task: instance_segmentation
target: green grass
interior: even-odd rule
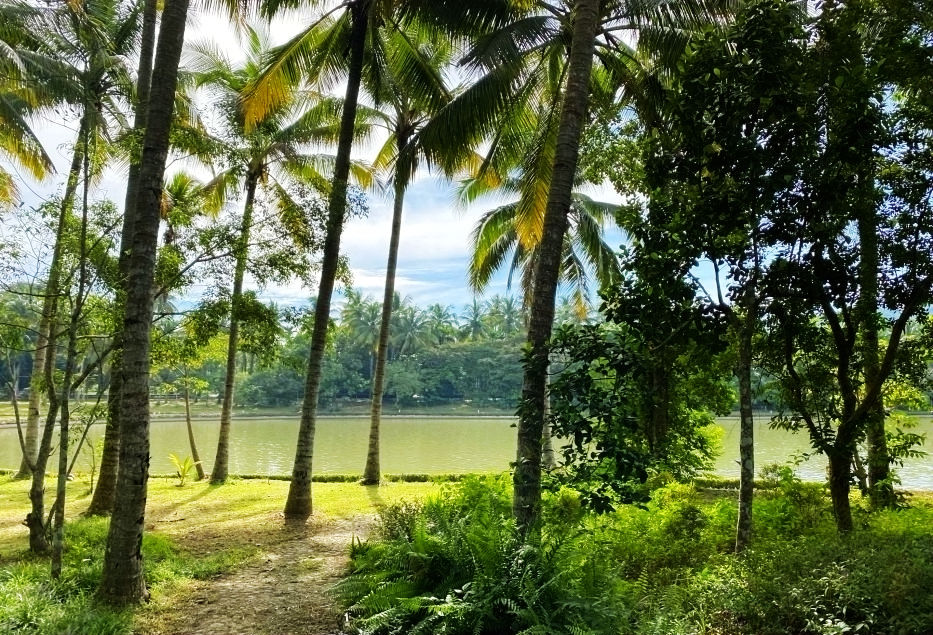
[[[284,526],[281,514],[289,483],[283,480],[233,479],[222,487],[196,482],[178,488],[176,479],[150,478],[143,554],[152,602],[139,610],[149,624],[158,623],[159,615],[198,583],[242,566],[275,549],[275,544],[290,537],[296,529]],[[96,518],[77,518],[89,502],[86,483],[70,482],[63,579],[50,581],[48,559],[29,556],[26,529],[21,523],[28,509],[28,481],[16,481],[7,475],[0,477],[0,633],[40,635],[70,633],[85,635],[133,633],[135,611],[104,608],[93,601],[99,579],[108,520]],[[354,482],[315,483],[312,528],[338,519],[372,515],[376,510],[403,500],[419,499],[438,489],[434,482],[390,482],[377,487],[363,487]],[[46,492],[54,492],[54,482],[47,480]]]

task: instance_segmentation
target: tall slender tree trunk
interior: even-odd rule
[[[259,175],[251,171],[247,178],[245,207],[236,248],[236,261],[231,301],[231,309],[224,389],[220,420],[220,430],[215,459],[211,474],[211,484],[223,484],[228,476],[229,440],[235,381],[242,292],[243,282],[246,268],[255,194]]]
[[[79,263],[78,286],[72,305],[69,322],[66,361],[61,393],[61,413],[59,427],[59,463],[57,477],[56,499],[54,504],[51,573],[52,578],[57,579],[61,577],[64,542],[64,533],[66,488],[69,469],[70,401],[78,354],[77,349],[78,328],[83,308],[83,298],[86,286],[86,253],[88,210],[88,194],[90,182],[89,163],[89,130],[85,127],[82,141],[83,167],[84,178],[82,204],[82,216],[79,241]]]
[[[70,166],[64,195],[62,200],[40,320],[39,330],[48,333],[44,346],[43,367],[34,369],[30,383],[47,394],[48,408],[45,425],[35,460],[30,490],[31,511],[27,514],[26,523],[30,532],[30,549],[35,553],[48,553],[49,547],[45,522],[45,508],[44,504],[46,468],[50,455],[54,428],[59,406],[59,401],[54,384],[55,353],[58,300],[61,283],[64,235],[68,220],[71,215],[81,169],[84,149],[83,144],[90,122],[90,115],[85,111],[81,123]],[[37,379],[36,372],[41,374]]]
[[[329,208],[319,287],[315,308],[315,319],[312,334],[301,419],[291,482],[284,512],[286,521],[293,522],[306,520],[312,513],[311,475],[316,418],[323,357],[326,342],[332,294],[338,266],[340,241],[345,214],[351,151],[363,64],[370,6],[370,2],[359,0],[348,9],[352,12],[349,73],[341,120],[333,182],[329,200]]]
[[[850,484],[851,454],[834,450],[829,455],[829,485],[835,520],[838,531],[843,532],[851,531],[853,526],[852,521],[851,508],[849,500]]]
[[[754,425],[752,405],[751,371],[752,361],[752,339],[754,314],[747,310],[740,319],[741,323],[737,329],[738,339],[738,364],[736,370],[739,386],[740,426],[740,478],[737,527],[736,531],[735,552],[742,553],[751,542],[754,487]]]
[[[577,0],[574,10],[573,32],[568,64],[568,79],[561,110],[555,157],[541,241],[538,247],[539,256],[535,265],[529,328],[519,415],[517,459],[513,477],[513,512],[520,532],[526,535],[537,525],[540,513],[542,436],[545,408],[549,346],[560,263],[579,151],[579,145],[589,100],[589,84],[599,18],[599,0]]]
[[[399,243],[405,192],[410,176],[410,169],[402,155],[408,145],[408,138],[404,130],[396,130],[399,155],[394,181],[394,202],[384,295],[373,378],[371,402],[371,421],[367,456],[362,481],[364,485],[378,484],[381,478],[380,465],[380,432],[385,373],[389,344],[389,339],[397,265]]]
[[[119,457],[119,436],[120,407],[119,400],[122,389],[122,327],[123,307],[126,294],[126,281],[128,259],[135,220],[135,208],[139,187],[140,153],[134,153],[130,163],[126,190],[118,267],[120,275],[115,312],[117,325],[113,335],[114,347],[111,359],[111,380],[108,395],[108,412],[98,481],[87,514],[92,515],[107,515],[111,512],[114,500]],[[145,0],[137,76],[137,100],[134,112],[134,134],[141,144],[147,121],[157,17],[157,0]]]
[[[185,369],[183,376],[184,385],[183,386],[183,395],[187,430],[192,458],[194,462],[197,475],[197,480],[204,480],[206,476],[199,454],[196,443],[193,428],[190,407],[190,400],[187,369]]]
[[[32,472],[31,465],[35,465],[39,442],[39,426],[42,389],[42,379],[48,347],[49,333],[51,322],[45,316],[43,311],[37,330],[36,348],[33,354],[33,362],[27,411],[27,418],[25,432],[25,447],[23,459],[15,478],[20,479],[28,478]]]
[[[99,595],[103,601],[116,605],[136,603],[148,597],[143,570],[142,541],[144,527],[149,459],[149,411],[150,335],[153,307],[153,285],[164,173],[167,156],[177,80],[189,2],[185,0],[165,0],[151,85],[152,89],[140,167],[139,186],[131,248],[128,262],[127,298],[123,328],[123,388],[120,397],[120,449],[117,488],[105,551]]]
[[[860,251],[859,269],[860,293],[857,303],[862,332],[861,339],[864,377],[866,386],[876,385],[880,379],[878,301],[878,272],[879,264],[877,222],[873,201],[869,199],[858,219],[858,228]],[[892,506],[895,501],[893,486],[890,482],[890,459],[885,431],[885,416],[880,395],[869,407],[864,424],[868,451],[867,469],[869,498],[873,507],[880,508]]]

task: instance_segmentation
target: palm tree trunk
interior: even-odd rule
[[[312,334],[301,419],[291,482],[284,512],[286,521],[303,521],[312,514],[311,476],[317,405],[323,358],[330,315],[330,306],[338,265],[340,241],[345,213],[350,161],[357,105],[362,74],[370,2],[359,0],[351,6],[352,20],[349,73],[341,120],[333,183],[329,199],[329,208],[318,295],[316,299],[315,318]]]
[[[737,527],[736,531],[735,552],[741,554],[751,542],[754,487],[754,424],[752,406],[751,373],[752,357],[752,321],[755,316],[747,312],[742,318],[738,333],[738,365],[736,371],[738,376],[740,404],[740,478]]]
[[[371,422],[367,457],[362,480],[363,485],[378,484],[381,476],[380,467],[380,429],[386,364],[388,355],[390,327],[392,314],[400,235],[405,194],[410,172],[407,166],[397,164],[395,173],[393,214],[386,274],[386,279],[374,371],[371,404]],[[399,164],[403,161],[401,154],[406,148],[408,140],[403,131],[397,131],[397,143],[400,155]]]
[[[246,268],[251,225],[256,188],[258,183],[258,174],[251,172],[248,177],[244,212],[236,248],[236,261],[231,301],[231,309],[224,389],[220,421],[220,430],[215,459],[211,475],[211,484],[223,484],[228,476],[229,440],[236,368],[239,326],[243,281]]]
[[[111,361],[111,381],[108,394],[108,411],[99,476],[87,514],[92,515],[109,515],[113,507],[119,458],[119,426],[120,414],[119,399],[122,388],[121,370],[122,366],[122,345],[123,337],[121,321],[126,290],[125,282],[129,252],[135,219],[135,208],[138,194],[140,162],[138,154],[134,153],[129,169],[125,199],[120,251],[118,261],[121,282],[117,289],[117,300],[115,309],[116,325],[113,337],[114,345]],[[157,15],[157,0],[145,0],[137,76],[137,100],[134,111],[134,134],[141,143],[147,122]]]
[[[183,391],[186,424],[192,458],[194,462],[198,481],[204,480],[206,476],[202,463],[200,459],[194,435],[190,407],[190,401],[187,369],[185,369],[183,377],[184,384]]]
[[[149,411],[150,335],[153,307],[153,285],[164,173],[167,156],[177,80],[188,9],[189,0],[167,0],[164,7],[152,77],[148,119],[140,166],[139,189],[128,265],[127,298],[123,330],[123,387],[120,397],[120,449],[117,489],[106,546],[99,595],[105,602],[116,605],[137,603],[148,597],[145,582],[141,549],[144,526],[149,459]]]
[[[562,105],[553,170],[541,241],[538,248],[539,257],[535,265],[530,322],[527,339],[529,349],[524,362],[524,375],[519,413],[517,459],[513,479],[513,514],[521,533],[527,535],[537,524],[540,512],[542,435],[544,420],[549,346],[548,342],[553,324],[555,299],[560,263],[579,151],[579,145],[589,100],[589,84],[599,16],[599,0],[576,0],[573,32],[568,64],[568,80]]]

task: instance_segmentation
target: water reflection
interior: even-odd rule
[[[509,418],[421,418],[389,417],[383,423],[381,464],[385,473],[503,472],[514,459],[516,443],[514,420]],[[231,431],[230,472],[236,474],[287,474],[291,471],[298,428],[298,418],[279,419],[234,419]],[[367,418],[323,418],[318,421],[313,470],[320,474],[361,473],[364,465],[369,422]],[[784,463],[790,457],[811,451],[807,435],[769,429],[763,421],[756,426],[756,463],[759,468],[769,463]],[[190,455],[184,421],[155,420],[152,424],[152,451],[151,472],[156,473],[174,472],[167,454]],[[738,477],[738,418],[719,419],[724,430],[722,456],[717,460],[716,472],[724,476]],[[899,472],[905,487],[933,490],[933,456],[907,462]],[[213,419],[195,422],[195,431],[206,472],[212,466],[219,425]],[[15,468],[19,462],[19,445],[15,428],[0,429],[0,468]],[[799,474],[809,480],[825,479],[825,458],[816,456],[800,465]],[[925,417],[918,432],[933,433],[933,421]],[[103,433],[103,426],[95,426],[88,437],[95,443]],[[76,469],[87,472],[90,465],[89,456],[83,456]]]

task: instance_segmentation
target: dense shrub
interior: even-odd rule
[[[468,478],[421,504],[399,504],[383,510],[378,538],[354,547],[351,575],[338,588],[360,633],[495,633],[768,634],[884,633],[894,635],[933,633],[933,510],[928,506],[860,515],[861,526],[848,537],[835,532],[826,496],[819,486],[801,483],[789,472],[775,472],[771,489],[757,498],[755,544],[742,558],[732,555],[736,510],[732,496],[699,491],[690,485],[670,484],[656,490],[645,506],[623,506],[611,514],[595,515],[586,511],[577,493],[566,488],[546,496],[541,539],[528,546],[518,542],[510,516],[509,482],[502,478]]]

